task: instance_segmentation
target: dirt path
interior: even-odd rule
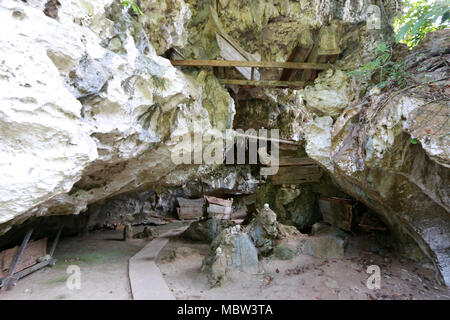
[[[156,259],[162,248],[169,242],[169,238],[181,234],[188,227],[187,225],[175,230],[168,231],[162,234],[157,238],[154,239],[129,260],[129,277],[131,286],[132,296],[134,300],[171,300],[175,299],[174,295],[172,294],[163,278],[161,273],[155,262]]]
[[[94,231],[83,237],[62,238],[55,252],[57,262],[55,266],[42,269],[18,281],[17,285],[12,290],[0,292],[0,299],[111,299],[131,299],[131,294],[128,277],[128,260],[146,244],[147,240],[135,239],[128,241],[121,241],[122,231]],[[78,266],[80,271],[81,288],[70,290],[65,283],[70,275],[67,271],[69,266]]]

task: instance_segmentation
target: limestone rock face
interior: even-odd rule
[[[89,136],[89,130],[82,125],[81,116],[82,105],[65,86],[60,76],[60,72],[73,65],[76,60],[81,58],[82,43],[67,29],[61,29],[58,22],[44,16],[42,12],[29,10],[18,3],[3,2],[0,11],[1,26],[0,31],[0,100],[3,106],[0,111],[0,133],[1,137],[0,158],[0,225],[16,217],[39,203],[49,200],[55,195],[68,192],[76,181],[79,180],[85,167],[99,156],[94,140]],[[59,29],[53,38],[50,33]],[[16,32],[20,27],[21,33]]]
[[[328,169],[330,170],[334,169],[330,160],[331,136],[331,130],[333,123],[332,117],[328,116],[324,116],[322,117],[318,117],[306,123],[305,128],[306,151],[309,156],[313,159],[319,162]]]
[[[315,85],[306,87],[304,91],[304,99],[306,107],[312,110],[322,116],[328,116],[335,117],[339,116],[344,109],[349,106],[351,100],[348,82],[348,77],[342,70],[328,70],[325,72],[321,73],[315,81]]]
[[[266,204],[264,208],[260,211],[253,221],[252,220],[245,230],[249,235],[258,250],[259,254],[266,255],[272,251],[273,247],[273,241],[278,235],[277,217],[276,213],[271,210],[267,204]]]
[[[298,1],[278,0],[256,1],[229,0],[213,2],[205,1],[185,0],[192,12],[191,22],[188,27],[190,33],[189,44],[180,50],[185,58],[200,59],[214,59],[218,57],[219,51],[214,32],[214,26],[209,15],[210,6],[214,8],[224,31],[237,42],[237,44],[249,53],[260,57],[262,61],[286,61],[290,55],[297,46],[308,47],[312,46],[316,32],[322,25],[332,25],[343,37],[343,46],[353,46],[355,42],[364,41],[369,44],[367,49],[372,50],[377,46],[371,48],[374,39],[380,37],[379,29],[376,33],[365,32],[364,39],[349,39],[345,37],[350,31],[354,31],[356,24],[361,23],[362,28],[358,28],[353,36],[358,37],[363,31],[358,29],[365,29],[364,23],[367,19],[367,8],[373,2],[366,0],[361,1],[333,0],[304,0]],[[274,69],[260,69],[262,79],[279,80],[282,71]],[[387,16],[392,10],[386,7],[385,12]],[[366,52],[366,48],[361,48],[358,53]],[[358,58],[352,61],[357,62]]]
[[[7,231],[11,224],[35,215],[77,214],[89,204],[124,192],[147,189],[157,181],[160,185],[181,185],[196,175],[210,171],[208,165],[186,165],[173,162],[173,152],[192,147],[182,139],[195,130],[200,135],[215,129],[224,130],[231,127],[234,111],[234,103],[228,93],[209,72],[186,76],[171,65],[169,61],[157,55],[142,24],[131,16],[118,1],[98,1],[88,2],[64,1],[58,9],[58,16],[54,19],[45,15],[40,7],[13,1],[2,1],[0,7],[1,23],[1,72],[2,92],[0,97],[6,106],[0,112],[0,124],[2,135],[0,175],[1,179],[0,198],[2,210],[0,217],[0,233]],[[175,29],[179,32],[188,15],[182,1],[178,1],[179,7],[186,12],[178,16]],[[177,40],[166,41],[166,47]]]
[[[299,229],[310,227],[316,222],[320,220],[321,216],[317,206],[317,201],[318,193],[314,192],[311,186],[307,185],[289,185],[275,186],[270,184],[266,184],[258,189],[256,197],[256,203],[257,207],[262,208],[264,203],[268,203],[271,208],[275,211],[277,220],[283,223],[295,226]]]
[[[449,103],[445,91],[449,83],[447,79],[449,74],[448,61],[448,52],[438,54],[435,49],[436,45],[448,42],[449,31],[440,31],[438,36],[431,34],[416,50],[407,57],[409,71],[413,73],[416,83],[405,89],[392,89],[380,94],[373,91],[359,103],[347,107],[334,122],[330,116],[318,117],[311,117],[305,128],[306,150],[309,156],[321,163],[332,175],[342,189],[377,212],[397,236],[399,249],[411,256],[418,258],[421,253],[411,243],[415,242],[428,257],[433,260],[438,271],[438,278],[448,284],[450,283],[450,226],[449,163],[450,140],[447,138],[450,127],[448,120]],[[433,84],[420,84],[425,81],[433,81]]]
[[[197,177],[191,181],[187,182],[183,187],[184,192],[190,197],[201,197],[205,194],[224,194],[229,195],[231,194],[236,195],[251,194],[255,192],[260,181],[257,176],[253,174],[251,167],[247,165],[233,166],[227,166],[223,165],[208,174]]]
[[[167,50],[173,47],[182,47],[186,45],[187,39],[186,27],[190,21],[191,15],[192,14],[186,3],[182,0],[166,0],[164,1],[155,0],[143,1],[141,2],[140,7],[145,16],[138,17],[139,21],[143,24],[150,41],[156,50],[157,54],[162,54]]]
[[[449,147],[448,96],[449,30],[433,33],[405,60],[416,84],[404,89],[392,89],[381,93],[366,87],[355,88],[346,74],[373,59],[375,49],[380,41],[389,41],[393,35],[391,27],[383,20],[381,30],[369,30],[365,23],[367,6],[374,1],[360,0],[241,1],[148,0],[139,2],[145,16],[138,15],[121,5],[119,0],[64,1],[44,13],[45,1],[24,1],[3,0],[0,4],[0,187],[0,234],[31,216],[77,214],[87,209],[88,205],[127,193],[186,186],[194,180],[193,188],[219,189],[230,194],[246,194],[254,191],[257,180],[250,170],[223,169],[218,164],[197,164],[174,162],[174,156],[181,151],[200,151],[186,138],[194,132],[201,136],[231,128],[279,128],[281,138],[304,142],[306,153],[320,164],[343,190],[378,213],[397,236],[399,247],[410,255],[420,255],[420,250],[433,260],[441,280],[450,285]],[[311,46],[317,33],[324,24],[339,35],[340,55],[332,70],[320,74],[315,83],[303,90],[253,89],[234,92],[239,110],[234,124],[236,110],[234,101],[211,70],[190,68],[177,69],[161,55],[173,57],[171,48],[186,59],[217,59],[220,53],[209,14],[212,5],[225,32],[247,52],[264,61],[287,61],[295,48]],[[295,211],[300,203],[311,203],[308,193],[301,191],[280,192],[280,209],[274,207],[281,220],[287,218],[286,210],[295,212],[297,226],[314,223],[309,210]],[[282,70],[268,69],[260,71],[262,79],[280,79]],[[169,193],[159,204],[163,211],[173,205]],[[202,146],[216,147],[219,154],[223,148],[218,142],[207,140]],[[383,1],[387,20],[396,7]],[[123,203],[132,212],[134,201]],[[226,70],[224,76],[235,76],[235,71]]]

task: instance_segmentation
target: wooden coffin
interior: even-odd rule
[[[234,199],[224,199],[211,196],[204,196],[204,197],[209,204],[216,204],[221,206],[230,207],[232,206],[233,200]]]
[[[178,214],[180,220],[192,220],[200,218],[203,214],[204,200],[203,198],[197,199],[187,199],[179,197],[177,197],[178,205],[179,203],[179,208],[177,208]]]
[[[30,241],[25,248],[24,252],[22,254],[14,271],[16,273],[25,269],[32,266],[37,263],[37,259],[46,255],[47,251],[47,238],[45,238],[35,241]],[[16,247],[9,249],[0,252],[0,278],[6,276],[8,273],[13,260],[20,246],[16,246]]]
[[[209,217],[213,217],[217,219],[230,219],[232,212],[232,207],[233,199],[223,199],[215,197],[209,196],[205,196],[206,201],[207,199],[208,205],[207,211]]]
[[[300,165],[302,166],[295,165],[289,166],[279,167],[277,174],[270,176],[271,181],[273,185],[292,184],[299,184],[317,182],[319,181],[322,175],[321,169],[316,165]]]
[[[331,198],[323,198],[319,199],[319,207],[323,217],[324,221],[329,223],[334,226],[346,231],[350,231],[352,223],[353,215],[353,203],[351,200],[347,199],[333,197]]]

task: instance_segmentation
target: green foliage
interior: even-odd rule
[[[428,0],[407,0],[405,8],[407,9],[406,13],[397,19],[394,26],[397,34],[396,39],[398,41],[406,44],[411,48],[418,44],[425,36],[429,32],[449,27],[450,15],[450,0],[441,0],[432,2]]]
[[[414,144],[418,144],[418,140],[414,138],[412,139],[411,140],[411,144],[416,145]]]
[[[395,22],[396,40],[406,44],[411,48],[418,44],[425,36],[429,32],[449,27],[450,15],[450,0],[439,0],[435,1],[423,0],[406,0],[405,3],[406,12]],[[392,56],[392,49],[388,48],[387,43],[383,42],[378,45],[375,52],[376,58],[365,65],[360,69],[350,72],[349,75],[354,76],[362,80],[372,80],[372,76],[378,77],[377,87],[382,88],[392,84],[400,86],[405,84],[410,75],[406,70],[405,62],[394,62],[391,60]]]
[[[391,61],[392,53],[392,49],[388,47],[387,42],[381,42],[377,47],[375,51],[377,57],[373,60],[364,65],[361,69],[349,72],[349,75],[357,78],[361,80],[371,80],[372,76],[376,73],[378,82],[376,85],[381,89],[391,84],[402,86],[410,75],[406,72],[406,68],[403,62],[399,63]]]
[[[121,4],[126,8],[127,8],[131,7],[135,14],[144,16],[144,14],[139,7],[135,2],[136,1],[130,0],[121,0]]]

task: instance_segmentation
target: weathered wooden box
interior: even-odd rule
[[[353,215],[353,200],[333,197],[331,198],[323,198],[319,199],[319,207],[323,217],[324,221],[343,230],[347,231],[351,230]]]
[[[192,220],[197,219],[202,217],[203,213],[203,209],[205,202],[203,198],[195,199],[187,199],[179,197],[177,197],[178,205],[179,203],[179,208],[177,208],[179,219],[184,220]]]
[[[223,199],[210,196],[205,196],[205,198],[208,204],[207,212],[209,217],[213,217],[217,219],[230,219],[232,212],[232,207],[233,199]]]

